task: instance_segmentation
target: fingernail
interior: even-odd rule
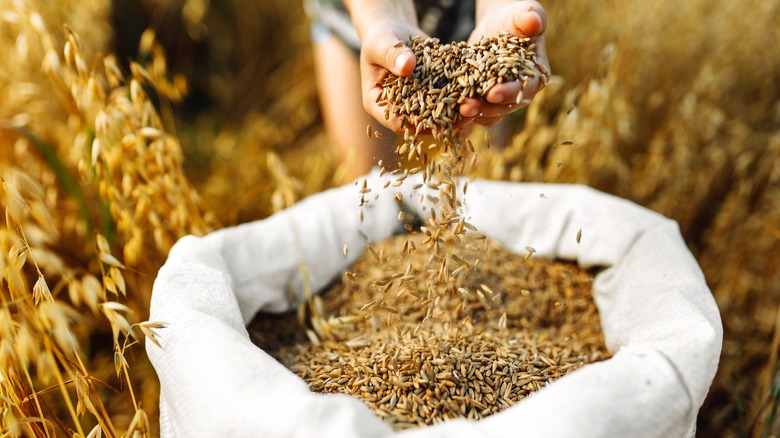
[[[506,96],[504,93],[500,92],[496,92],[492,93],[488,96],[490,97],[489,101],[492,103],[502,103],[506,100]]]
[[[408,53],[403,53],[399,55],[398,55],[395,61],[395,64],[396,72],[400,74],[410,57]]]
[[[541,16],[537,11],[533,10],[529,12],[531,13],[531,15],[538,21],[539,25],[538,29],[541,30],[541,29],[543,25],[543,21]]]
[[[463,113],[464,116],[467,117],[476,117],[478,114],[478,109],[472,106],[471,107],[467,107]]]

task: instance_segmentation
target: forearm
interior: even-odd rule
[[[482,20],[485,16],[488,11],[495,7],[503,5],[504,4],[511,3],[515,0],[476,0],[476,21],[478,22]]]
[[[541,38],[546,26],[547,18],[543,7],[537,0],[476,0],[476,19],[477,25],[471,38],[489,35],[497,36],[500,31],[505,31],[520,36],[535,38]]]
[[[390,20],[402,22],[417,26],[417,19],[414,5],[412,0],[345,0],[345,4],[349,11],[354,25],[359,35],[362,37],[368,29],[378,20]]]

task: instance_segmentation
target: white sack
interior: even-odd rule
[[[480,421],[452,420],[437,425],[400,432],[398,436],[470,437],[483,436],[682,436],[695,431],[695,418],[716,372],[722,339],[722,327],[717,308],[698,265],[686,247],[675,222],[629,202],[582,186],[476,181],[470,183],[464,207],[465,216],[484,233],[522,254],[529,245],[538,251],[535,257],[571,259],[583,267],[603,266],[594,283],[593,292],[612,359],[584,366],[508,409]],[[167,437],[313,437],[388,436],[394,432],[357,399],[342,394],[312,394],[302,380],[251,343],[245,326],[259,310],[277,312],[292,309],[300,299],[302,287],[301,266],[306,266],[313,290],[320,290],[349,266],[366,247],[356,230],[360,229],[375,243],[401,230],[391,189],[381,190],[388,177],[369,176],[369,185],[381,198],[372,201],[361,224],[358,218],[359,186],[349,185],[318,194],[264,220],[222,230],[201,238],[185,237],[174,246],[154,285],[150,319],[168,324],[158,333],[163,349],[147,341],[147,351],[161,382],[161,433]],[[426,216],[407,184],[403,188],[408,207]],[[349,247],[348,258],[341,252],[345,242]],[[578,245],[575,235],[582,228],[582,239]],[[289,297],[289,285],[299,295]]]

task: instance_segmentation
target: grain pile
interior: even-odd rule
[[[589,294],[593,277],[572,265],[535,259],[514,254],[492,242],[475,251],[471,244],[447,242],[442,249],[445,257],[430,256],[426,251],[402,252],[407,241],[416,241],[419,247],[425,235],[419,233],[394,237],[371,247],[323,297],[314,301],[317,312],[307,338],[293,314],[286,317],[259,315],[249,328],[254,342],[304,379],[314,392],[343,392],[360,398],[396,430],[434,423],[458,416],[477,420],[512,405],[552,381],[587,363],[607,358],[596,309]],[[446,281],[439,281],[442,261],[465,267]]]

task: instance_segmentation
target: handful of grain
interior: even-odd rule
[[[545,84],[550,74],[545,65],[537,62],[534,43],[529,39],[503,34],[498,37],[484,38],[474,45],[469,45],[465,42],[455,42],[443,44],[436,38],[413,37],[409,46],[416,56],[417,63],[412,74],[403,78],[389,73],[381,84],[383,90],[378,97],[379,105],[386,105],[385,118],[389,119],[391,113],[402,118],[402,123],[407,127],[404,134],[404,142],[395,151],[410,161],[416,157],[425,162],[426,151],[418,136],[428,129],[445,148],[458,143],[453,127],[460,118],[459,105],[467,98],[484,97],[493,86],[512,81],[522,81],[524,89],[530,79],[540,75]],[[517,96],[516,104],[525,103],[522,90]]]
[[[309,338],[297,324],[294,314],[284,318],[261,315],[249,326],[253,341],[305,380],[314,392],[349,394],[362,400],[396,430],[431,424],[455,417],[478,419],[498,412],[586,363],[607,358],[597,312],[590,293],[592,276],[570,264],[523,258],[490,241],[487,251],[475,251],[471,245],[448,242],[442,249],[459,268],[470,266],[440,282],[442,258],[430,257],[423,252],[403,253],[401,242],[416,240],[419,246],[422,234],[399,236],[379,243],[355,262],[350,271],[317,301]]]
[[[458,200],[457,179],[464,171],[470,154],[469,163],[474,166],[478,157],[471,142],[460,138],[455,126],[460,118],[459,106],[466,98],[483,97],[493,86],[511,81],[521,81],[523,87],[517,97],[516,103],[524,103],[523,92],[530,79],[539,75],[545,84],[550,73],[544,64],[537,61],[534,43],[528,38],[521,38],[504,33],[500,37],[482,38],[475,46],[463,42],[441,43],[438,39],[414,37],[409,43],[418,63],[410,76],[402,77],[389,73],[381,83],[382,91],[378,97],[379,104],[386,106],[384,118],[389,119],[391,113],[401,117],[405,128],[403,141],[396,149],[396,153],[414,165],[406,169],[395,169],[394,174],[404,172],[396,180],[385,185],[399,186],[408,176],[422,172],[422,182],[413,187],[437,190],[438,194],[426,196],[432,203],[431,214],[421,231],[429,237],[422,242],[438,256],[441,239],[449,234],[457,241],[463,234],[467,225],[459,213],[461,205]],[[434,138],[434,143],[425,144],[423,134],[430,132]],[[361,196],[360,206],[365,205],[365,197]],[[383,174],[387,168],[380,162]],[[424,195],[420,194],[420,201],[424,201]],[[464,195],[468,184],[463,185]]]

